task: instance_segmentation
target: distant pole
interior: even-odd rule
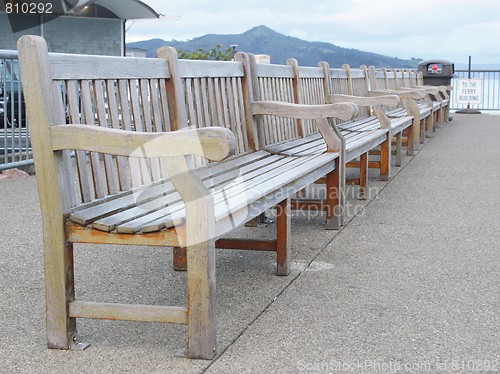
[[[472,78],[471,77],[471,56],[469,56],[469,60],[468,71],[468,79]]]

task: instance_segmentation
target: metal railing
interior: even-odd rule
[[[474,109],[496,111],[500,110],[500,70],[470,70],[470,79],[482,79],[483,82],[482,87],[482,105],[471,105],[470,107]],[[456,80],[460,78],[469,78],[469,70],[455,70],[455,75],[451,82],[454,90],[451,95],[450,109],[455,110],[466,108],[467,105],[456,104]]]
[[[29,134],[26,118],[24,101],[24,97],[22,93],[22,85],[19,73],[17,56],[17,51],[7,50],[0,50],[0,171],[11,168],[23,166],[32,165],[33,163]]]

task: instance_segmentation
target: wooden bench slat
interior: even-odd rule
[[[246,203],[238,196],[233,196],[217,205],[216,206],[216,217],[217,221],[221,221],[227,217],[236,216],[240,209],[244,209],[249,204],[250,206],[262,198],[268,198],[263,208],[265,210],[274,205],[277,201],[269,198],[276,192],[279,194],[278,200],[291,196],[303,188],[300,183],[305,181],[305,186],[311,183],[327,173],[327,171],[320,171],[321,166],[327,165],[328,171],[334,170],[332,161],[338,157],[338,153],[331,152],[309,157],[297,158],[296,162],[289,164],[286,170],[280,170],[280,174],[276,175],[270,179],[266,179],[256,188],[252,188],[246,191],[245,195]],[[284,189],[285,185],[293,188]],[[227,206],[231,207],[230,211],[227,210]],[[242,221],[235,218],[235,222]]]
[[[276,161],[263,168],[262,167],[241,176],[241,178],[236,182],[234,181],[227,186],[222,190],[216,190],[214,194],[214,200],[215,206],[229,196],[243,192],[259,183],[262,179],[269,178],[269,175],[274,173],[278,170],[282,170],[294,160],[291,158],[287,158],[280,157],[273,159]],[[175,223],[172,218],[179,218],[183,217],[184,211],[184,202],[179,201],[169,206],[168,215],[150,222],[142,227],[142,232],[151,232],[160,230],[166,227],[167,228],[173,227]],[[117,229],[121,232],[130,231],[129,227],[125,230],[125,226],[121,226]],[[234,178],[234,176],[230,176],[230,180]],[[145,220],[149,217],[145,216]],[[242,185],[245,188],[242,190]]]
[[[98,201],[85,206],[81,206],[73,211],[70,218],[73,222],[83,225],[87,225],[103,217],[118,213],[130,208],[136,205],[137,196],[140,195],[143,203],[147,202],[157,197],[173,191],[173,187],[170,181],[162,181],[164,182],[154,184],[149,187],[143,187],[121,194],[111,197],[100,203]],[[270,155],[263,151],[253,154],[244,155],[237,158],[229,159],[225,164],[217,163],[198,171],[200,178],[208,178],[210,175],[217,176],[234,169],[244,167],[249,164],[266,158]],[[147,195],[143,191],[147,189]]]
[[[306,143],[313,141],[315,141],[322,138],[321,134],[318,132],[316,133],[308,136],[290,140],[281,144],[278,144],[268,148],[266,148],[270,151],[274,153],[280,153],[287,150]]]
[[[79,179],[80,194],[83,202],[87,202],[92,200],[89,171],[87,165],[87,157],[85,151],[77,151],[75,154]],[[79,89],[78,82],[74,80],[66,82],[66,89],[68,101],[68,106],[71,123],[77,124],[81,124],[81,119],[79,109],[79,98],[78,100]]]
[[[99,126],[104,127],[109,127],[108,122],[108,118],[106,108],[105,96],[105,92],[102,86],[106,83],[101,80],[95,80],[94,83],[94,87],[95,105],[98,123]],[[116,178],[115,180],[116,170],[116,166],[115,159],[110,155],[104,154],[104,167],[106,179],[108,194],[115,194],[119,191]]]
[[[145,204],[141,204],[137,206],[132,205],[115,213],[111,213],[104,218],[96,221],[93,225],[94,228],[105,231],[110,231],[119,225],[118,232],[129,233],[138,231],[138,222],[149,222],[157,218],[147,218],[151,213],[156,217],[160,214],[156,211],[163,211],[164,215],[168,215],[176,210],[172,207],[181,201],[181,197],[169,181],[162,185],[164,192],[162,195],[157,187],[145,191],[150,195],[155,196],[147,199]],[[217,176],[211,175],[209,168],[202,171],[198,175],[206,187],[212,190],[224,184],[229,182],[235,177],[235,173],[249,174],[262,171],[266,169],[267,165],[271,165],[284,158],[279,156],[271,156],[239,168],[228,168],[226,173],[218,174]],[[162,210],[165,207],[170,207],[166,210]]]
[[[140,132],[144,131],[143,126],[141,108],[139,101],[140,96],[139,93],[139,80],[129,80],[130,105],[132,110],[133,122],[133,130]],[[151,176],[148,165],[146,159],[139,159],[135,166],[139,166],[136,168],[132,168],[132,163],[130,172],[132,176],[131,179],[135,182],[133,185],[134,187],[142,184],[146,184],[151,183]]]
[[[320,149],[324,152],[326,152],[326,144],[323,138],[321,138],[314,141],[311,141],[305,144],[288,149],[282,152],[283,153],[291,156],[295,156],[300,157],[317,153],[317,150]]]
[[[161,59],[135,58],[129,58],[125,59],[113,56],[93,56],[70,54],[51,53],[49,57],[51,64],[51,71],[53,80],[70,80],[87,79],[91,80],[102,79],[133,79],[139,76],[146,78],[154,78],[158,77],[169,78],[169,74],[168,61]]]
[[[108,80],[105,82],[107,91],[108,103],[108,107],[111,127],[116,129],[120,129],[120,122],[118,106],[117,93],[114,80]],[[119,156],[116,159],[119,186],[118,187],[121,192],[130,188],[129,173],[127,158]]]
[[[394,133],[398,133],[402,131],[412,125],[413,121],[413,117],[411,116],[407,117],[395,118],[391,120],[391,128],[393,132]]]
[[[243,77],[243,72],[242,65],[233,61],[212,61],[204,60],[206,61],[192,60],[182,60],[183,64],[179,64],[179,72],[180,78],[186,79],[184,78],[215,77]]]
[[[187,308],[183,307],[143,305],[120,304],[89,302],[73,301],[69,303],[69,313],[70,317],[79,318],[92,318],[116,320],[169,323],[187,324],[187,319],[188,313]]]
[[[386,141],[388,130],[386,129],[381,129],[370,133],[369,137],[364,137],[353,142],[347,143],[346,148],[346,161],[349,161],[367,152],[372,149],[376,146]]]

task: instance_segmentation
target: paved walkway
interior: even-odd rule
[[[293,272],[287,277],[274,276],[275,261],[272,254],[237,251],[220,251],[217,256],[218,330],[218,355],[213,362],[173,358],[174,353],[186,345],[186,326],[108,321],[78,320],[79,335],[92,346],[84,352],[48,350],[45,346],[44,298],[41,227],[35,176],[0,182],[0,225],[2,246],[0,252],[0,372],[39,373],[301,373],[305,372],[342,373],[439,373],[500,372],[500,252],[500,167],[500,116],[483,115],[457,115],[436,134],[414,158],[405,157],[403,168],[394,168],[395,177],[389,182],[379,182],[374,173],[370,179],[370,199],[365,202],[350,199],[350,220],[340,232],[322,230],[323,216],[308,217],[298,214],[293,219]],[[171,250],[117,246],[105,249],[90,245],[80,245],[75,247],[77,298],[97,301],[185,305],[185,274],[171,271]],[[239,236],[273,237],[274,224],[264,228],[240,229]]]

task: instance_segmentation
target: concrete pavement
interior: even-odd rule
[[[378,182],[376,171],[370,171],[370,199],[362,201],[355,200],[356,187],[350,187],[348,224],[340,231],[324,231],[322,214],[307,216],[296,212],[292,222],[292,273],[287,277],[276,277],[274,254],[242,251],[217,251],[217,306],[218,356],[212,361],[173,358],[174,353],[186,345],[187,328],[183,326],[133,322],[78,320],[80,339],[92,345],[84,352],[50,350],[46,348],[41,224],[35,176],[0,182],[1,234],[0,266],[2,297],[0,304],[0,372],[39,373],[79,372],[90,373],[323,373],[492,372],[500,371],[499,270],[500,215],[499,160],[500,115],[457,115],[413,157],[404,157],[403,168],[393,168],[394,176],[389,182]],[[171,250],[122,246],[77,245],[75,249],[76,298],[98,301],[168,305],[186,304],[185,274],[171,270]],[[239,229],[237,236],[274,237],[275,224],[267,227]]]

